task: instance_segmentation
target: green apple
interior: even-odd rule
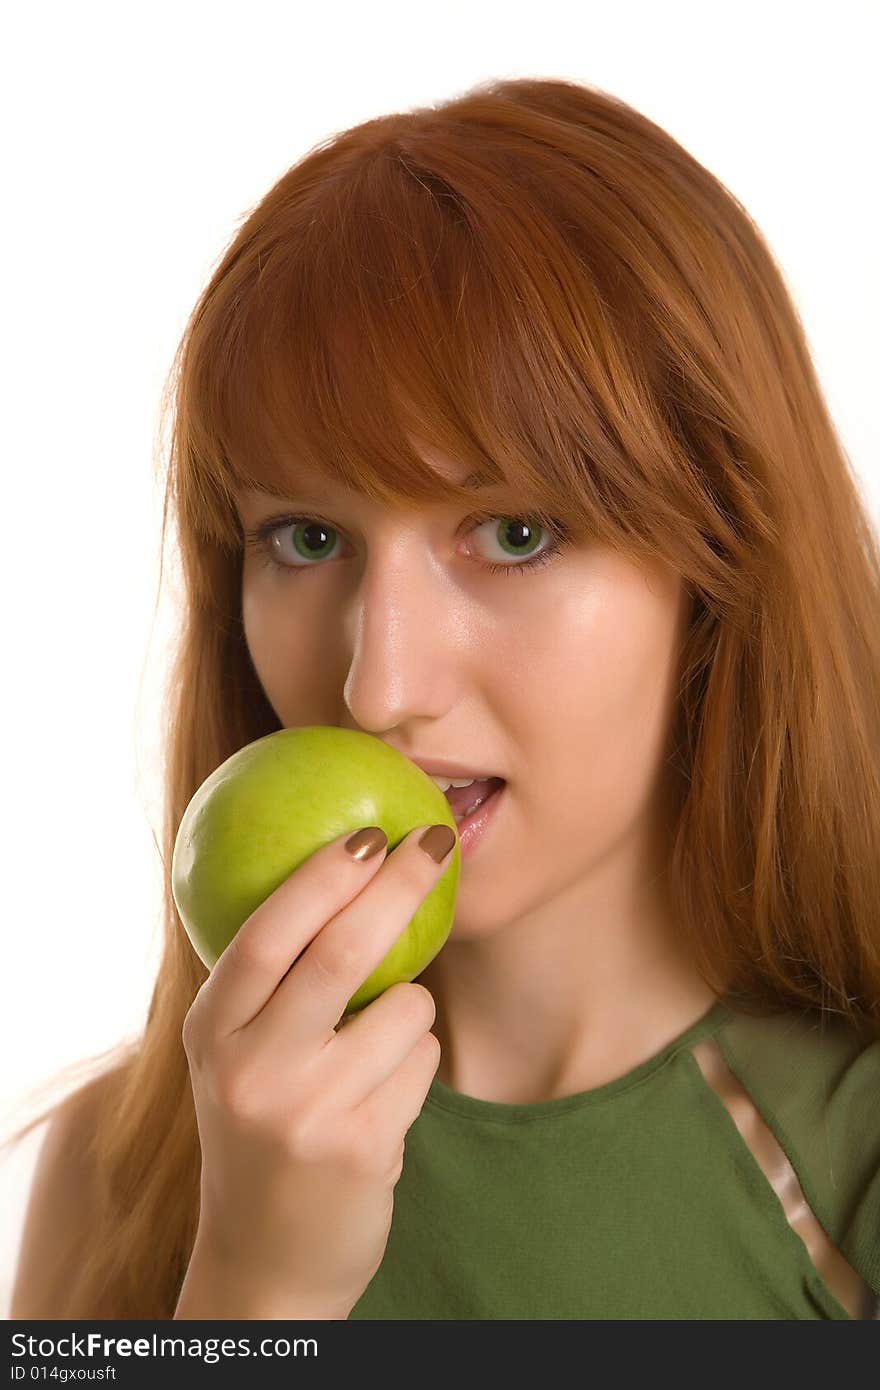
[[[290,874],[319,848],[348,832],[372,825],[380,826],[389,838],[388,854],[414,827],[436,823],[457,826],[447,799],[427,774],[383,741],[361,732],[329,726],[307,726],[278,730],[239,749],[209,775],[190,800],[178,828],[172,859],[172,891],[179,915],[197,954],[209,970],[249,916]],[[412,981],[440,951],[451,930],[461,863],[458,838],[445,872],[417,908],[406,930],[350,999],[344,1014],[357,1012],[394,983]]]

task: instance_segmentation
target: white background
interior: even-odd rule
[[[32,1089],[66,1067],[137,1034],[145,1014],[158,957],[160,886],[157,756],[163,655],[175,609],[166,595],[155,616],[161,495],[155,473],[160,392],[188,312],[249,207],[316,142],[368,117],[443,100],[493,76],[565,77],[599,86],[630,102],[667,129],[737,194],[769,240],[799,308],[830,406],[876,526],[880,521],[875,333],[878,316],[876,188],[878,4],[745,1],[725,6],[679,1],[400,4],[152,3],[146,5],[32,3],[6,15],[1,93],[6,189],[3,220],[4,654],[2,685],[4,966],[0,986],[0,1139],[31,1114]],[[0,1312],[7,1312],[26,1196],[44,1126],[0,1159]]]

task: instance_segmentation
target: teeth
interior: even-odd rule
[[[450,786],[455,787],[462,787],[472,785],[476,778],[452,779],[432,775],[431,779],[444,794]]]

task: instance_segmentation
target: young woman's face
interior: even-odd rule
[[[486,495],[488,522],[473,522],[465,511],[441,504],[395,512],[323,480],[290,497],[288,504],[258,493],[241,494],[238,506],[245,531],[286,514],[301,514],[307,520],[276,527],[268,554],[246,547],[242,597],[245,637],[257,676],[283,727],[324,724],[363,730],[422,762],[439,758],[507,779],[492,824],[473,854],[463,858],[454,934],[490,932],[555,898],[576,904],[580,888],[628,840],[651,851],[645,862],[660,869],[664,830],[664,763],[676,695],[679,649],[691,608],[686,590],[676,575],[643,572],[595,543],[569,543],[542,565],[524,566],[553,547],[553,534],[536,523],[528,531],[520,500],[505,491]]]

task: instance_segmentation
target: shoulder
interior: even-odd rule
[[[93,1079],[59,1104],[51,1113],[34,1170],[23,1227],[9,1313],[11,1319],[42,1319],[58,1317],[62,1294],[69,1280],[73,1262],[81,1259],[82,1248],[95,1212],[97,1193],[97,1168],[92,1145],[97,1121],[108,1090],[109,1076],[103,1075]]]
[[[800,1114],[815,1120],[833,1110],[839,1119],[845,1116],[847,1125],[877,1130],[878,1157],[880,1161],[880,1117],[872,1109],[880,1090],[880,1036],[866,1043],[846,1021],[810,1010],[782,1012],[759,1018],[731,1012],[716,1037],[725,1059],[756,1100],[760,1097],[779,1120]]]
[[[792,1011],[759,1018],[733,1012],[715,1036],[722,1054],[795,1169],[808,1204],[827,1233],[876,1292],[880,1293],[880,1037],[866,1042],[846,1020],[812,1011]]]

